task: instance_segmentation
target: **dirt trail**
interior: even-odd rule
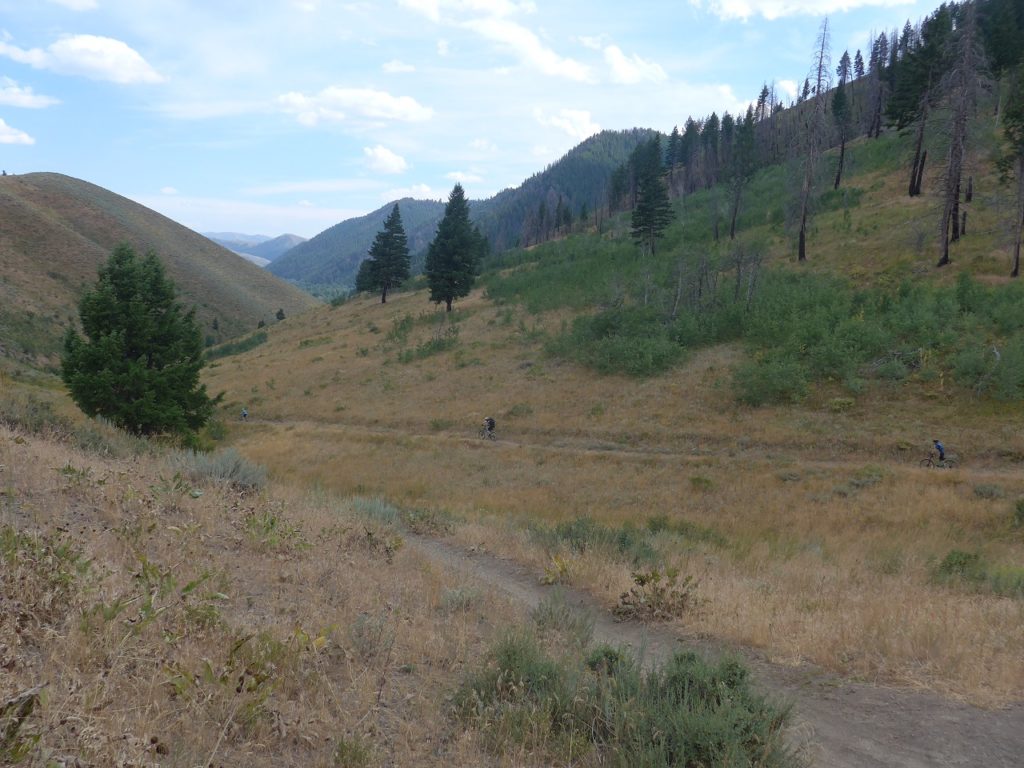
[[[944,699],[934,694],[852,683],[808,665],[792,668],[772,664],[748,651],[730,650],[744,657],[762,691],[794,703],[795,719],[789,735],[795,747],[808,757],[811,764],[823,768],[945,768],[959,766],[978,768],[1019,768],[1024,765],[1024,702],[999,711],[988,711]],[[471,552],[438,540],[409,536],[409,544],[431,558],[465,573],[469,578],[505,592],[533,607],[555,588],[539,585],[536,576],[520,565],[483,552]],[[691,649],[714,657],[724,650],[720,646],[680,639],[670,628],[616,621],[587,594],[561,586],[567,602],[594,616],[594,640],[641,650],[646,661],[658,663],[677,649]]]

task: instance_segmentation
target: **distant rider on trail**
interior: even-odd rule
[[[935,439],[933,441],[933,445],[938,454],[938,461],[945,461],[945,450],[943,444],[939,440]]]
[[[494,434],[496,423],[495,418],[488,416],[483,420],[484,430],[488,437],[492,437]]]

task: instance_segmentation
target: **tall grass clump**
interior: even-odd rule
[[[728,659],[712,665],[693,653],[677,653],[660,668],[645,671],[628,651],[604,646],[559,657],[547,653],[531,631],[518,629],[500,640],[492,650],[484,667],[470,673],[454,697],[457,716],[479,730],[491,752],[504,755],[527,754],[554,763],[588,759],[604,765],[634,768],[638,766],[748,766],[781,767],[799,764],[783,743],[782,732],[789,719],[789,708],[771,703],[751,689],[747,671],[740,663]]]
[[[171,463],[191,481],[197,483],[209,482],[226,484],[244,491],[259,491],[265,487],[267,479],[266,468],[247,460],[233,448],[229,448],[211,453],[204,453],[190,450],[177,452],[172,458]]]
[[[603,525],[588,517],[581,517],[549,527],[533,523],[529,528],[531,539],[551,553],[565,550],[578,555],[595,550],[621,561],[634,565],[655,563],[659,558],[659,554],[651,542],[651,532],[627,523],[617,528]]]

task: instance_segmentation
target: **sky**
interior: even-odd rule
[[[654,128],[667,132],[690,117],[742,112],[766,82],[791,95],[809,73],[817,35],[827,17],[833,65],[845,50],[867,52],[871,34],[918,21],[939,4],[934,0],[0,0],[0,167],[8,173],[57,172],[84,179],[144,204],[197,231],[310,237],[345,219],[360,216],[402,197],[444,200],[458,181],[473,200],[516,186],[601,129]]]

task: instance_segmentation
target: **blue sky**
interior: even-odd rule
[[[866,49],[869,34],[921,19],[939,0],[559,0],[350,0],[0,0],[0,167],[10,172],[54,171],[84,179],[131,198],[197,230],[312,236],[343,219],[367,213],[400,196],[444,199],[457,180],[474,199],[517,185],[598,130],[643,126],[667,131],[691,117],[742,110],[767,81],[784,94],[807,76],[819,27],[827,15],[834,63],[844,50]]]

